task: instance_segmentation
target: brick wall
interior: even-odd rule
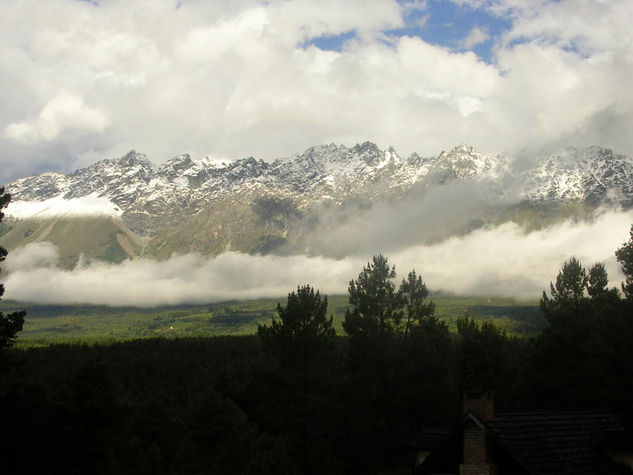
[[[487,458],[486,443],[486,436],[482,428],[473,423],[471,423],[464,428],[463,436],[464,444],[463,462],[469,464],[484,464],[488,462]]]
[[[463,462],[460,466],[460,475],[493,475],[497,473],[495,467],[492,463],[484,429],[474,421],[470,420],[463,428]]]
[[[463,410],[464,414],[470,411],[483,421],[493,420],[494,416],[494,397],[492,392],[488,391],[481,391],[479,392],[468,392],[464,394],[463,401]]]

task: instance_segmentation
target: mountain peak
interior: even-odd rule
[[[383,151],[373,142],[366,141],[364,143],[355,145],[351,150],[352,153],[357,156],[368,165],[373,166],[379,166],[385,159]]]
[[[610,203],[633,207],[633,159],[600,147],[569,148],[547,156],[536,157],[530,168],[521,171],[509,169],[509,159],[502,156],[488,156],[463,143],[434,157],[423,158],[416,154],[403,161],[392,146],[382,150],[374,143],[367,141],[351,148],[333,143],[315,146],[289,160],[277,160],[272,164],[252,157],[220,162],[210,157],[193,158],[188,154],[176,155],[155,171],[144,155],[132,150],[119,159],[106,159],[71,174],[45,174],[21,179],[6,186],[14,198],[12,205],[22,202],[21,208],[9,208],[8,215],[15,209],[19,219],[37,218],[38,210],[64,211],[74,204],[88,205],[97,199],[99,206],[88,207],[83,215],[102,215],[105,208],[120,226],[147,239],[134,252],[164,257],[174,252],[221,252],[227,249],[250,252],[271,237],[297,246],[312,245],[305,237],[314,226],[313,218],[327,208],[328,217],[340,207],[343,217],[364,204],[387,200],[390,204],[402,197],[407,200],[453,181],[459,187],[460,179],[487,199],[511,202],[525,200],[537,203],[575,201],[593,204]],[[262,196],[275,197],[266,216],[253,215],[259,208],[253,206]],[[11,231],[17,242],[25,239],[28,223]],[[108,243],[112,240],[105,236],[99,240]],[[335,226],[339,219],[327,220]],[[413,186],[413,194],[406,197]]]
[[[474,147],[469,144],[465,143],[460,143],[460,144],[456,146],[447,153],[462,154],[473,154],[477,153]]]
[[[473,146],[463,143],[446,152],[446,151],[441,152],[437,159],[437,163],[442,167],[450,169],[459,178],[470,178],[483,177],[499,179],[508,172],[508,164],[506,160],[498,156],[494,157],[488,156],[476,151]]]
[[[117,160],[118,164],[124,167],[130,167],[139,164],[148,165],[149,167],[150,163],[145,154],[139,153],[132,149],[126,154]]]
[[[366,141],[361,144],[357,144],[351,149],[354,153],[361,154],[380,154],[381,152],[380,148],[374,143],[369,141]]]
[[[309,148],[302,154],[299,156],[319,156],[336,153],[342,150],[346,150],[344,146],[337,146],[334,142],[329,144],[324,144],[313,146]]]
[[[173,157],[165,162],[159,169],[160,172],[180,172],[190,167],[193,163],[191,157],[188,153],[184,153]]]

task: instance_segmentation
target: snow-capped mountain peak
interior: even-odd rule
[[[118,166],[126,168],[130,168],[139,166],[145,168],[153,168],[150,162],[145,154],[139,153],[134,150],[132,150],[117,160],[115,160]]]
[[[612,150],[596,146],[586,148],[568,147],[556,153],[537,159],[537,166],[526,172],[523,178],[523,185],[525,196],[531,200],[584,200],[595,204],[608,196],[624,203],[630,203],[633,198],[633,158],[616,154]]]
[[[498,219],[500,210],[526,200],[533,206],[544,206],[569,200],[592,204],[610,202],[633,207],[633,159],[599,147],[567,148],[551,155],[536,158],[532,167],[515,174],[510,158],[482,154],[466,143],[432,157],[423,157],[414,153],[403,160],[392,146],[383,151],[371,141],[350,147],[333,144],[319,145],[286,159],[278,159],[271,163],[251,157],[231,161],[180,154],[155,168],[143,154],[132,151],[120,158],[103,160],[70,174],[46,173],[21,179],[6,185],[13,199],[6,210],[10,227],[4,242],[24,243],[57,238],[55,244],[66,250],[65,261],[72,264],[85,250],[72,247],[72,243],[92,243],[94,256],[100,259],[134,258],[140,255],[168,257],[174,253],[193,252],[215,254],[230,250],[246,252],[270,252],[271,246],[288,244],[292,248],[304,251],[328,252],[327,243],[319,245],[319,237],[381,202],[383,206],[396,206],[401,199],[413,219],[428,219],[426,215],[415,216],[415,203],[436,191],[442,196],[442,187],[452,183],[458,186],[447,189],[452,200],[458,201],[464,197],[460,190],[472,190],[483,204],[482,219]],[[468,230],[471,224],[455,223],[455,230]]]
[[[443,151],[437,158],[437,164],[446,167],[453,171],[458,178],[479,178],[500,179],[504,175],[508,173],[508,164],[506,160],[498,156],[492,157],[478,152],[470,145],[463,143],[447,152]]]
[[[383,151],[371,141],[349,147],[332,144],[315,146],[291,158],[267,162],[250,157],[232,161],[215,159],[207,156],[195,158],[186,153],[174,157],[155,169],[145,155],[133,150],[118,159],[106,159],[70,174],[47,173],[17,180],[7,186],[16,204],[7,210],[8,215],[18,208],[18,202],[29,203],[57,200],[42,208],[34,205],[24,206],[14,213],[16,217],[26,218],[31,209],[34,216],[65,209],[58,200],[75,200],[88,196],[106,200],[97,202],[91,198],[94,212],[120,215],[129,228],[140,234],[152,236],[212,206],[218,200],[234,200],[236,196],[263,194],[291,199],[299,209],[306,209],[325,200],[335,205],[359,198],[373,201],[401,195],[417,182],[422,190],[440,186],[450,180],[467,180],[478,183],[496,197],[509,184],[513,186],[512,195],[533,201],[584,200],[597,202],[606,198],[633,205],[633,159],[599,147],[580,149],[570,147],[548,156],[538,158],[534,167],[517,175],[512,174],[509,158],[482,154],[467,144],[462,144],[435,157],[424,158],[415,153],[403,160],[392,146]],[[73,201],[74,210],[81,201]]]

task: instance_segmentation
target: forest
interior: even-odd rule
[[[540,309],[548,325],[533,337],[510,335],[493,322],[461,315],[452,331],[438,316],[423,279],[413,269],[401,280],[386,256],[375,255],[349,283],[348,302],[342,322],[343,335],[336,333],[327,297],[309,285],[300,285],[278,304],[274,319],[258,325],[256,334],[237,336],[154,338],[96,344],[53,344],[41,347],[15,348],[25,316],[22,311],[0,316],[0,457],[3,474],[64,474],[351,473],[409,473],[414,461],[412,442],[423,427],[449,428],[461,415],[461,396],[466,390],[494,390],[496,408],[538,410],[604,408],[615,414],[630,431],[633,427],[633,227],[629,240],[615,252],[626,279],[620,289],[608,286],[608,276],[602,263],[587,268],[574,257],[568,260],[540,299]]]

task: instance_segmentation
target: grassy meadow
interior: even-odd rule
[[[285,303],[285,298],[268,298],[248,301],[231,301],[201,305],[164,306],[151,308],[98,306],[90,305],[45,305],[11,301],[0,302],[0,310],[6,313],[17,310],[25,309],[27,313],[23,331],[19,333],[17,347],[43,346],[53,343],[103,343],[135,339],[161,337],[165,338],[255,334],[259,324],[266,324],[277,315],[276,307],[278,302]],[[533,336],[546,324],[536,301],[521,302],[510,298],[436,296],[433,300],[436,306],[436,315],[446,322],[451,330],[455,331],[457,318],[466,315],[478,320],[489,319],[504,329],[508,335]],[[348,304],[347,295],[329,295],[329,312],[333,315],[337,332],[342,334],[342,323]]]

